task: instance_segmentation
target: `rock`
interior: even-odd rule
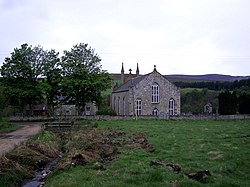
[[[160,165],[163,166],[164,165],[162,161],[158,160],[151,160],[150,162],[150,166],[156,165],[156,166]]]
[[[72,157],[72,163],[73,167],[75,165],[84,165],[87,163],[86,159],[81,155],[83,154],[78,154]]]
[[[172,163],[167,163],[166,166],[168,166],[172,171],[177,173],[181,172],[181,167],[179,165]]]
[[[206,182],[205,181],[205,179],[207,176],[211,176],[211,174],[209,170],[201,170],[203,171],[199,171],[195,173],[184,173],[184,175],[191,179],[198,181],[202,183]]]
[[[39,187],[43,187],[45,183],[46,182],[41,182],[39,186]]]
[[[105,169],[103,164],[99,162],[95,162],[94,164],[94,168],[97,170],[104,170]]]
[[[47,162],[41,159],[39,159],[36,164],[37,164],[38,168],[42,168],[46,166]]]
[[[151,144],[147,144],[144,149],[148,152],[153,153],[151,152],[155,152],[155,147]]]
[[[181,172],[181,167],[178,165],[173,163],[169,163],[164,161],[158,160],[152,160],[150,163],[151,167],[153,165],[160,166],[158,165],[165,167],[166,167],[174,172],[178,173]]]

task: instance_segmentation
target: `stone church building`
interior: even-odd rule
[[[180,115],[180,88],[177,87],[157,71],[155,65],[153,72],[145,75],[139,75],[139,68],[137,63],[136,74],[132,74],[130,68],[130,73],[125,77],[123,64],[122,63],[121,76],[121,85],[113,90],[111,97],[111,108],[115,111],[117,115],[132,116],[137,116],[153,115],[157,116],[161,114],[167,114],[171,116],[176,115]]]

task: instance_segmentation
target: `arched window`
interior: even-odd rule
[[[120,115],[120,97],[118,97],[118,101],[117,106],[118,110],[117,108],[117,115]]]
[[[114,103],[113,108],[116,112],[116,96],[114,96],[114,100],[113,105]]]
[[[158,110],[159,109],[155,108],[152,113],[154,116],[158,116]]]
[[[123,97],[123,114],[125,117],[126,113],[125,108],[126,110],[125,101],[125,97]]]
[[[159,85],[156,83],[155,82],[152,86],[152,103],[159,103]]]
[[[174,103],[175,105],[174,100],[172,97],[169,101],[169,115],[174,115]]]
[[[142,115],[142,100],[141,99],[137,99],[136,102],[136,112],[137,116]]]

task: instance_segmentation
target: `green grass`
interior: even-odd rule
[[[190,93],[194,90],[196,90],[200,92],[204,90],[204,88],[182,88],[181,91],[182,94],[185,94]],[[210,93],[219,93],[222,91],[210,90],[206,90]]]
[[[93,169],[93,164],[66,169],[63,171],[58,171],[51,175],[46,182],[46,186],[142,186],[250,186],[250,171],[249,167],[250,163],[250,120],[238,121],[172,121],[150,120],[142,120],[134,121],[100,121],[98,128],[111,128],[117,130],[136,132],[141,132],[146,135],[150,143],[154,145],[156,149],[152,154],[141,149],[132,149],[122,148],[121,152],[116,159],[109,164],[104,171],[98,171]],[[158,159],[178,164],[182,168],[182,172],[194,172],[206,169],[210,171],[212,175],[204,185],[200,183],[185,177],[181,174],[177,174],[161,166],[150,166],[150,160]]]
[[[16,130],[20,128],[22,128],[18,125],[14,124],[10,122],[8,118],[1,118],[0,121],[0,132],[8,132]]]
[[[200,88],[182,88],[181,90],[182,94],[186,94],[191,92],[196,89],[197,91],[201,91],[204,89]]]

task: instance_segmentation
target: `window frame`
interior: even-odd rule
[[[136,101],[136,114],[137,116],[141,116],[142,114],[142,101],[139,97]]]
[[[169,101],[169,108],[168,112],[169,110],[169,115],[172,116],[174,115],[175,105],[174,107],[175,103],[175,101],[172,97]]]
[[[159,114],[159,112],[157,108],[154,108],[152,113],[154,117],[155,116],[158,116]]]
[[[159,97],[159,86],[156,82],[152,85],[151,90],[151,102],[154,103],[159,103],[160,98]]]
[[[125,98],[126,97],[123,97],[123,115],[125,116],[126,112],[125,109],[126,111]]]

